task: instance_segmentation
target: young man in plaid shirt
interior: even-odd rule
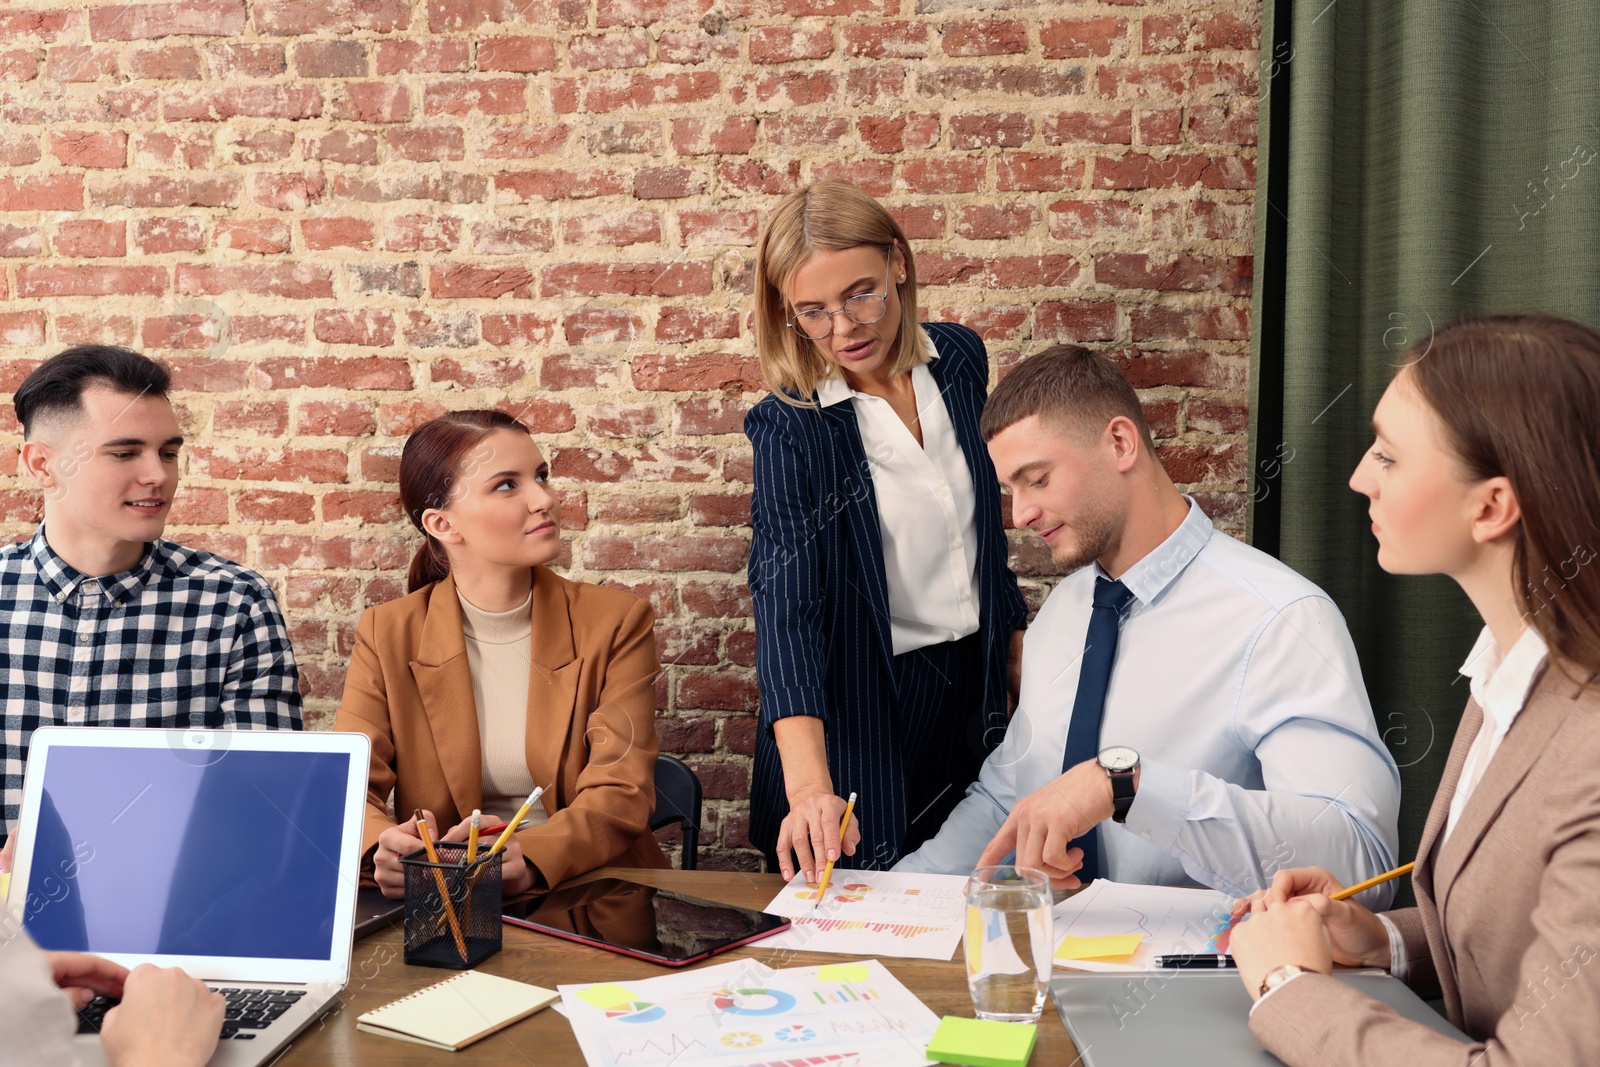
[[[159,363],[128,349],[90,344],[69,349],[39,366],[13,395],[24,438],[20,464],[44,492],[44,521],[32,538],[0,549],[0,835],[8,835],[18,815],[29,742],[34,729],[45,725],[299,729],[302,723],[298,676],[285,623],[268,582],[250,570],[213,554],[161,539],[177,485],[181,431],[167,395],[171,377]]]

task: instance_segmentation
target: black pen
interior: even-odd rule
[[[1208,953],[1206,954],[1178,954],[1160,955],[1156,957],[1156,966],[1164,969],[1221,969],[1232,968],[1236,966],[1232,956],[1224,954]]]

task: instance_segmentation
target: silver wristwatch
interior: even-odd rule
[[[1304,973],[1308,973],[1305,968],[1292,964],[1283,964],[1274,968],[1265,975],[1258,992],[1262,997],[1274,990],[1290,979]]]

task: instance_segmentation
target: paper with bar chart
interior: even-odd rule
[[[960,942],[965,921],[965,877],[857,870],[836,872],[823,899],[818,902],[818,891],[797,875],[763,910],[791,918],[791,929],[760,941],[761,948],[860,955],[949,960]]]
[[[1227,953],[1231,899],[1223,893],[1204,889],[1123,884],[1100,879],[1053,908],[1057,945],[1055,960],[1057,967],[1104,972],[1154,971],[1156,955],[1179,953]],[[1111,954],[1113,949],[1123,949],[1124,955]]]
[[[876,960],[816,967],[772,969],[751,958],[682,973],[635,981],[559,986],[565,1010],[589,1067],[783,1067],[794,1063],[830,1067],[909,1067],[928,1063],[922,1054],[940,1020]]]

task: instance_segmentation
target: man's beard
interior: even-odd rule
[[[1119,518],[1110,507],[1103,505],[1092,509],[1086,509],[1076,521],[1064,524],[1062,533],[1052,550],[1053,560],[1069,574],[1095,561],[1106,552],[1120,526]],[[1067,534],[1073,535],[1069,542]]]

